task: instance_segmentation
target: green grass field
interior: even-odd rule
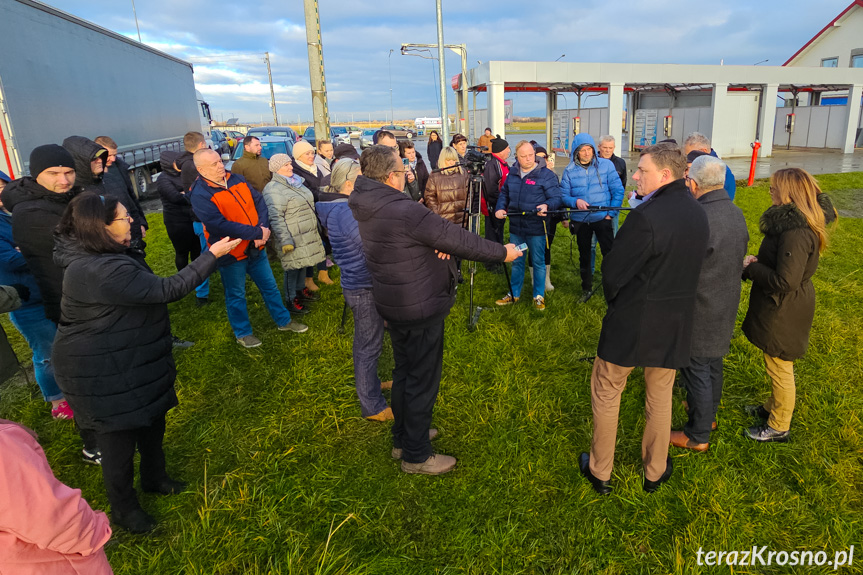
[[[476,333],[467,331],[467,284],[463,286],[447,323],[443,378],[433,424],[442,431],[435,448],[460,459],[455,472],[439,477],[404,475],[390,456],[389,425],[362,420],[353,388],[350,318],[346,336],[337,333],[343,303],[338,285],[323,288],[323,298],[303,320],[311,329],[303,335],[278,333],[255,290],[249,301],[252,323],[264,346],[251,351],[238,347],[229,328],[217,275],[209,308],[197,309],[192,296],[170,306],[174,333],[198,343],[192,349],[176,352],[180,406],[169,413],[165,444],[170,473],[191,483],[187,493],[169,497],[142,496],[143,506],[161,521],[155,532],[141,537],[117,530],[106,552],[117,574],[510,574],[821,573],[828,567],[698,567],[696,552],[742,550],[765,545],[776,551],[841,551],[856,546],[854,565],[838,572],[863,573],[863,395],[860,390],[863,379],[863,223],[860,219],[863,173],[818,178],[846,217],[841,217],[814,280],[819,301],[808,355],[796,363],[798,397],[789,444],[761,445],[743,437],[741,429],[754,423],[741,409],[768,396],[768,381],[761,354],[736,330],[725,368],[725,392],[710,450],[704,455],[673,449],[673,478],[654,495],[643,493],[640,455],[644,394],[641,370],[634,371],[622,400],[612,496],[600,499],[577,471],[577,456],[588,448],[591,429],[589,378],[605,306],[601,295],[581,306],[577,267],[570,259],[570,235],[559,233],[553,247],[552,281],[557,289],[547,297],[547,311],[535,312],[527,301],[497,310],[493,300],[506,293],[503,276],[478,272],[476,298],[484,309]],[[58,478],[83,492],[94,508],[108,508],[99,469],[81,463],[79,438],[68,422],[53,422],[35,384],[3,386],[0,415],[35,428]],[[770,203],[766,181],[738,191],[737,200],[749,222],[752,254],[759,246],[758,217]],[[148,259],[158,274],[171,274],[172,252],[159,215],[152,216]],[[380,376],[389,380],[393,356],[387,339],[380,365]],[[28,357],[22,341],[6,319],[2,321],[20,357]],[[676,400],[674,423],[682,426],[686,416]],[[749,298],[745,284],[738,319],[742,321]]]

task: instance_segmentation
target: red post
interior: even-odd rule
[[[761,146],[760,141],[756,140],[751,146],[753,148],[753,152],[751,160],[750,170],[747,184],[750,188],[753,184],[758,154],[758,152]]]

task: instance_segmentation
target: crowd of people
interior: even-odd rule
[[[219,270],[230,329],[242,348],[260,347],[247,311],[246,276],[251,277],[279,331],[305,333],[309,327],[297,321],[319,297],[315,280],[329,284],[330,257],[339,265],[342,294],[354,317],[353,364],[361,415],[371,421],[392,421],[392,456],[406,473],[443,474],[455,468],[456,458],[433,450],[432,416],[441,378],[445,319],[456,298],[462,259],[481,262],[494,274],[513,262],[500,307],[519,303],[527,266],[531,269],[531,307],[543,312],[551,285],[551,246],[558,226],[568,229],[578,242],[582,304],[593,297],[596,243],[602,254],[602,292],[607,304],[591,378],[593,428],[590,449],[578,458],[581,472],[600,495],[610,493],[620,398],[632,369],[644,367],[646,419],[643,441],[644,491],[653,492],[672,475],[668,446],[706,452],[722,392],[723,356],[729,352],[743,281],[753,282],[743,333],[763,354],[773,390],[767,402],[746,409],[764,422],[746,430],[746,436],[761,442],[787,441],[795,402],[793,362],[805,353],[815,305],[812,280],[836,211],[810,175],[796,167],[777,171],[770,179],[772,206],[761,216],[762,245],[757,255],[745,255],[749,237],[742,212],[734,203],[733,176],[702,134],[691,134],[682,147],[671,140],[643,149],[632,177],[637,187],[626,199],[627,169],[610,136],[577,135],[561,179],[554,171],[554,155],[529,140],[516,144],[512,163],[509,143],[486,130],[476,149],[484,154],[479,212],[468,205],[467,137],[457,133],[445,147],[436,131],[429,136],[429,167],[412,143],[381,130],[360,157],[350,144],[296,142],[292,153],[263,158],[259,138],[245,137],[243,155],[229,171],[198,131],[185,134],[183,153],[163,152],[157,185],[177,273],[165,279],[154,274],[146,262],[147,221],[113,139],[75,136],[31,151],[28,176],[11,181],[0,172],[0,303],[31,346],[37,382],[54,418],[73,420],[81,436],[84,461],[101,466],[114,524],[134,532],[150,531],[157,522],[140,506],[133,484],[135,451],[140,453],[141,489],[167,495],[187,487],[167,473],[163,444],[166,412],[178,404],[172,348],[194,345],[171,334],[167,304],[194,292],[198,306],[209,306],[209,275]],[[53,479],[37,443],[12,422],[0,422],[0,432],[5,470],[21,465],[20,477],[39,476],[50,492]],[[80,502],[71,522],[85,522],[92,553],[99,554],[107,528],[104,516]],[[679,370],[689,419],[682,431],[671,430],[672,387]],[[388,329],[395,363],[391,381],[381,381],[377,368]],[[484,237],[469,231],[467,219],[484,216]],[[11,542],[0,530],[0,546],[35,546],[25,538]],[[0,503],[20,498],[13,488],[0,487]],[[69,492],[53,488],[57,506],[68,505]],[[282,266],[284,290],[277,284],[270,260]],[[617,219],[621,208],[630,210],[623,224]],[[381,390],[392,389],[389,406]]]

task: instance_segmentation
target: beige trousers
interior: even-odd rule
[[[610,479],[613,466],[620,401],[628,376],[634,368],[619,366],[596,357],[591,378],[591,401],[593,416],[593,432],[590,455],[590,469],[593,475],[602,481]],[[648,367],[644,370],[646,396],[645,401],[645,427],[642,442],[642,456],[645,478],[656,482],[665,471],[670,440],[673,386],[676,370],[663,368]]]
[[[793,369],[793,362],[770,356],[764,353],[766,368],[772,383],[772,395],[762,406],[771,414],[768,420],[768,425],[774,429],[781,432],[789,430],[795,404],[796,394],[795,381]]]

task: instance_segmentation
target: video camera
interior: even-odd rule
[[[471,176],[479,176],[483,174],[484,169],[487,158],[485,154],[481,152],[479,146],[469,146],[463,160],[463,165]]]

